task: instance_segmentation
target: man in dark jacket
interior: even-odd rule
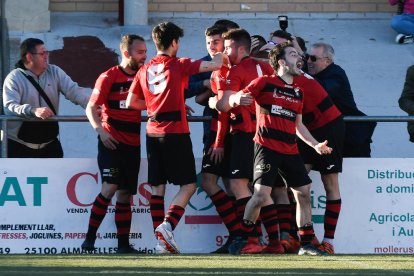
[[[341,67],[334,63],[334,50],[331,45],[324,43],[314,43],[310,49],[308,59],[308,70],[310,74],[318,80],[328,93],[335,104],[344,116],[367,116],[357,108],[350,85],[348,78],[345,72]],[[370,148],[371,138],[376,125],[376,122],[346,122],[346,130],[343,157],[370,157],[371,150]]]
[[[407,69],[407,72],[403,90],[401,95],[399,99],[399,105],[402,110],[406,112],[411,116],[414,115],[414,64]],[[407,126],[408,132],[410,136],[410,141],[414,143],[414,122],[408,122]]]

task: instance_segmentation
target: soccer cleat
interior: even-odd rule
[[[173,233],[172,232],[169,228],[166,222],[164,222],[158,226],[155,230],[155,234],[158,240],[164,243],[166,247],[167,250],[171,253],[175,254],[179,254],[180,253],[177,245],[174,239]]]
[[[215,254],[227,254],[229,253],[229,249],[228,249],[234,238],[235,237],[229,236],[226,242],[220,247],[216,250],[210,253]]]
[[[132,247],[134,246],[131,245],[126,245],[128,246],[119,247],[117,251],[117,254],[143,254],[143,253],[139,251]]]
[[[245,247],[248,242],[248,240],[239,236],[235,237],[230,245],[229,244],[228,250],[230,254],[235,255],[239,255],[242,253],[242,249]]]
[[[316,247],[312,244],[308,244],[301,246],[299,249],[298,255],[304,255],[319,256],[323,256],[328,254],[324,251],[323,251]]]
[[[264,237],[263,236],[259,236],[258,238],[259,242],[262,246],[266,246],[268,243]]]
[[[316,234],[311,242],[311,244],[315,246],[316,247],[317,247],[321,244],[320,243],[317,237],[316,238]]]
[[[171,254],[171,252],[167,250],[167,249],[164,243],[160,241],[158,241],[155,247],[155,254]]]
[[[405,44],[412,43],[414,42],[414,38],[413,35],[410,35],[398,34],[395,39],[396,43],[401,44]]]
[[[290,239],[282,239],[280,242],[283,247],[285,251],[285,253],[290,253],[297,254],[300,246],[300,242],[295,239],[292,237],[288,238]]]
[[[247,240],[247,244],[242,248],[241,253],[242,254],[257,254],[262,253],[264,247],[261,243],[258,237],[249,237]]]
[[[334,246],[330,243],[326,241],[323,241],[318,248],[323,251],[327,253],[328,254],[335,254],[334,250]]]
[[[284,248],[279,240],[275,240],[277,241],[270,241],[268,245],[262,250],[262,253],[267,254],[284,254],[285,252]]]
[[[85,239],[81,246],[82,249],[86,251],[91,251],[95,250],[95,245],[94,247],[95,240],[87,239]]]

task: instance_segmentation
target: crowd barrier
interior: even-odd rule
[[[101,180],[95,158],[28,159],[0,158],[0,254],[83,254],[80,246],[85,236],[91,206],[100,189]],[[350,254],[414,254],[413,238],[414,234],[414,214],[412,210],[412,201],[414,193],[414,158],[348,158],[344,160],[343,172],[340,176],[340,184],[343,204],[336,234],[335,247],[337,253]],[[180,223],[175,231],[175,238],[183,253],[207,253],[221,246],[226,238],[227,232],[207,195],[199,187],[191,200]],[[147,181],[147,160],[142,158],[137,194],[132,201],[133,218],[131,232],[131,242],[138,250],[149,254],[153,253],[156,241],[154,236],[149,208],[151,189]],[[114,203],[113,201],[99,230],[95,254],[115,253],[117,244],[114,217]],[[313,217],[316,233],[319,239],[323,239],[323,219],[326,202],[324,190],[318,174],[313,171],[310,176],[313,180],[311,198]],[[166,203],[170,202],[177,186],[167,185]],[[59,121],[85,121],[86,117],[59,117]],[[198,172],[202,159],[196,159]],[[399,119],[407,122],[407,117]],[[201,117],[194,120],[205,120]]]

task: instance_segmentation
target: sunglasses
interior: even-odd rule
[[[310,59],[312,62],[316,62],[318,60],[323,59],[328,57],[318,57],[314,55],[308,55],[308,54],[305,56],[307,61],[308,60]]]
[[[36,52],[34,53],[30,53],[33,55],[39,55],[43,57],[43,56],[48,55],[49,55],[49,51],[46,51],[37,53]]]

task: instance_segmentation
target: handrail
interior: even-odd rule
[[[54,116],[44,120],[39,119],[35,118],[24,118],[16,116],[6,115],[0,115],[2,136],[1,134],[1,157],[3,158],[7,157],[7,121],[36,121],[43,122],[47,121],[70,122],[86,122],[88,121],[87,117],[83,115],[73,116]],[[414,122],[414,116],[344,116],[344,121],[349,122]],[[211,116],[188,116],[188,122],[203,122],[211,120]],[[146,122],[149,118],[146,116],[142,116],[142,122]]]

